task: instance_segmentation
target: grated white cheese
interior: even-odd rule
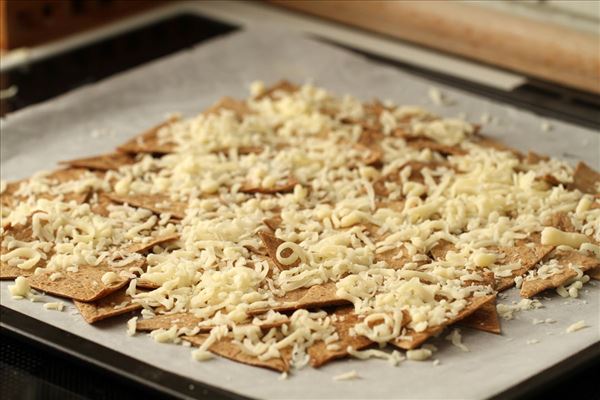
[[[422,348],[421,349],[409,350],[406,352],[406,356],[408,360],[417,361],[424,361],[428,359],[432,356],[432,351],[428,349]]]
[[[566,333],[572,333],[588,327],[583,319],[579,321],[572,324],[566,328]]]
[[[133,317],[127,321],[127,335],[130,336],[134,336],[136,332],[137,327],[137,323],[138,317]]]
[[[48,302],[43,304],[44,309],[49,310],[60,311],[58,312],[63,311],[64,307],[65,306],[63,302]]]
[[[335,381],[352,380],[356,379],[360,379],[360,377],[358,373],[354,370],[348,372],[337,375],[332,378]]]
[[[455,328],[457,329],[453,329],[451,333],[445,338],[450,341],[451,341],[452,344],[460,349],[465,352],[469,351],[468,347],[462,343],[462,337],[460,333],[460,329]]]

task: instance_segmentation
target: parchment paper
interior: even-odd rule
[[[542,130],[542,119],[532,114],[438,85],[453,103],[449,106],[436,106],[428,100],[427,92],[432,83],[389,67],[378,65],[352,53],[283,31],[259,30],[233,34],[176,54],[11,115],[1,122],[1,178],[10,180],[28,176],[37,171],[54,167],[56,161],[109,151],[132,135],[160,121],[170,112],[197,113],[224,95],[246,97],[248,83],[257,79],[270,83],[283,78],[302,83],[308,80],[341,94],[350,93],[365,100],[375,97],[393,100],[398,103],[423,105],[439,114],[455,116],[464,111],[469,120],[476,122],[486,113],[494,119],[483,131],[514,146],[573,160],[583,160],[599,168],[600,135],[592,131],[557,121],[549,121],[552,128],[549,132]],[[440,349],[435,355],[442,363],[406,361],[395,368],[380,360],[346,360],[333,363],[318,370],[306,368],[281,381],[276,373],[220,359],[203,362],[192,361],[189,349],[181,346],[155,344],[147,335],[125,336],[125,316],[93,326],[88,325],[77,315],[72,305],[62,312],[44,310],[40,304],[10,299],[7,288],[8,282],[1,282],[1,304],[130,356],[175,373],[249,396],[272,399],[483,398],[498,393],[599,341],[599,286],[587,285],[580,298],[565,300],[551,293],[541,309],[520,313],[514,320],[504,321],[502,336],[463,329],[463,339],[471,352],[464,352],[450,344],[443,335],[434,342]],[[355,369],[362,378],[350,381],[333,381],[332,377]],[[565,333],[566,326],[583,319],[589,328],[570,334]],[[533,318],[558,320],[555,324],[532,325]],[[506,302],[519,299],[516,290],[510,290]],[[539,340],[538,344],[526,344],[531,339]]]

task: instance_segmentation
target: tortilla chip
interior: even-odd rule
[[[108,209],[108,206],[116,203],[111,200],[109,196],[104,193],[99,193],[96,198],[91,200],[89,204],[92,212],[96,214],[104,217],[108,217],[110,213]]]
[[[237,154],[240,155],[259,154],[263,152],[265,150],[264,147],[252,146],[242,146],[235,148],[237,150]],[[233,147],[226,147],[228,148],[223,148],[213,151],[213,153],[218,154],[228,154],[229,152]]]
[[[191,313],[181,312],[182,313],[166,314],[160,314],[148,319],[138,320],[136,328],[139,331],[152,331],[158,329],[168,329],[174,326],[181,328],[195,329],[204,319],[198,317]],[[253,325],[257,326],[261,329],[267,331],[273,328],[279,327],[290,322],[287,317],[276,322],[261,322],[257,324],[253,324],[249,322],[243,325]],[[201,332],[208,332],[215,326],[206,325],[199,327]]]
[[[293,191],[295,186],[300,183],[294,178],[289,177],[286,182],[278,184],[270,188],[266,188],[251,186],[253,185],[246,184],[239,189],[240,192],[250,194],[259,193],[266,194],[289,193]]]
[[[532,151],[529,151],[525,160],[527,164],[537,164],[542,161],[547,161],[551,158],[550,157],[546,155],[541,155]]]
[[[6,262],[0,260],[0,280],[16,279],[17,277],[22,276],[27,277],[32,275],[37,268],[42,268],[46,266],[47,262],[51,255],[51,253],[45,254],[46,258],[42,258],[36,265],[29,269],[22,269],[16,266],[11,266]],[[32,216],[29,216],[25,224],[9,225],[5,227],[5,230],[0,239],[0,243],[8,236],[12,236],[16,241],[29,242],[34,241],[32,227]],[[11,251],[1,246],[0,250],[0,254],[4,255]],[[36,213],[35,211],[32,215]]]
[[[209,115],[213,114],[217,115],[223,110],[227,110],[232,111],[239,120],[245,115],[249,114],[252,112],[245,102],[231,98],[226,96],[221,99],[215,104],[205,111],[203,112],[205,115]]]
[[[600,280],[600,268],[595,268],[587,271],[586,274],[591,278],[595,280]]]
[[[401,183],[400,176],[401,172],[407,167],[411,167],[411,172],[408,178],[409,181],[424,183],[425,180],[422,171],[426,168],[433,170],[444,167],[449,169],[453,169],[448,163],[442,162],[432,162],[408,161],[401,166],[395,171],[377,180],[373,185],[373,189],[378,196],[388,196],[389,192],[386,187],[386,182],[395,182],[399,184]]]
[[[307,351],[310,357],[310,365],[317,368],[335,359],[341,358],[348,355],[347,347],[351,347],[355,350],[360,350],[372,344],[371,340],[363,336],[351,336],[350,331],[359,321],[358,317],[354,312],[354,306],[337,308],[331,315],[336,316],[337,320],[332,323],[339,337],[339,341],[334,343],[340,346],[338,350],[328,350],[327,345],[323,341],[319,341],[310,346]]]
[[[541,245],[536,236],[535,245],[532,247],[528,247],[525,241],[517,242],[514,247],[506,247],[500,248],[497,250],[504,254],[504,258],[500,261],[505,264],[520,262],[522,267],[514,270],[513,270],[511,275],[507,277],[501,277],[497,278],[495,287],[497,291],[503,291],[515,285],[514,278],[522,275],[534,267],[555,248],[553,246]]]
[[[293,263],[289,265],[284,265],[279,262],[277,258],[277,249],[284,241],[278,238],[270,232],[263,231],[259,231],[258,235],[266,249],[271,261],[281,270],[284,270],[296,267],[300,264],[301,260],[299,259]],[[282,255],[283,257],[287,257],[291,254],[292,250],[287,248]]]
[[[281,312],[293,311],[299,309],[312,309],[330,306],[344,305],[350,303],[348,300],[337,297],[336,293],[337,289],[334,282],[327,283],[313,286],[309,288],[302,288],[289,292],[284,296],[276,299],[278,303],[269,307],[257,309],[249,309],[247,314],[254,315],[262,314],[270,310]]]
[[[378,167],[377,168],[382,166],[384,151],[376,144],[372,143],[368,145],[357,144],[353,147],[358,150],[364,155],[362,158],[362,163],[368,166]]]
[[[139,279],[138,279],[136,283],[136,287],[144,289],[147,289],[152,290],[157,289],[161,287],[161,284],[158,284],[150,281],[146,279],[141,278]]]
[[[146,243],[139,243],[133,244],[127,247],[126,247],[125,251],[133,253],[144,253],[150,250],[155,246],[168,242],[174,241],[179,239],[179,234],[170,234],[154,238]]]
[[[57,271],[47,271],[43,270],[28,277],[28,282],[32,288],[61,297],[69,298],[84,302],[91,302],[106,296],[116,291],[125,286],[129,282],[129,278],[124,278],[119,276],[118,280],[110,285],[105,285],[101,279],[104,274],[110,271],[117,272],[116,270],[105,263],[102,263],[97,266],[79,266],[77,272],[72,272],[62,271],[62,277],[53,281],[49,280],[50,275]],[[137,261],[126,266],[131,267],[137,264],[143,263],[143,261]]]
[[[291,348],[286,348],[280,350],[281,358],[276,358],[264,361],[258,359],[258,357],[252,356],[242,352],[242,350],[234,343],[230,339],[226,338],[219,341],[210,346],[209,351],[213,353],[228,359],[253,366],[261,367],[281,372],[287,372],[289,369],[289,363],[291,359]],[[201,334],[193,336],[182,336],[181,339],[187,341],[198,347],[210,336],[207,334]]]
[[[198,326],[198,324],[204,320],[190,313],[185,313],[180,313],[157,315],[151,318],[138,320],[136,326],[136,331],[152,331],[158,329],[168,329],[175,325],[179,328],[187,328],[192,329]]]
[[[599,193],[597,187],[600,182],[600,173],[594,170],[585,163],[583,162],[579,162],[576,167],[573,177],[573,183],[571,188],[577,189],[585,193],[595,194]]]
[[[570,216],[565,212],[558,212],[553,214],[546,223],[547,226],[551,226],[565,232],[578,232],[577,229],[573,226]]]
[[[496,305],[496,299],[495,297],[484,304],[469,316],[463,319],[459,323],[460,325],[477,330],[491,333],[500,334],[501,330],[500,320],[498,316]]]
[[[270,230],[274,232],[275,231],[282,225],[282,218],[279,216],[275,216],[275,217],[264,219],[263,222]]]
[[[454,244],[448,241],[440,239],[437,244],[430,249],[430,253],[432,258],[436,260],[445,260],[448,251],[456,251],[457,250]]]
[[[7,187],[0,197],[0,201],[2,208],[2,212],[5,213],[7,209],[11,209],[21,201],[25,200],[26,197],[15,194],[20,188],[21,184],[27,182],[27,179],[7,183]],[[51,186],[58,185],[68,182],[78,180],[83,175],[89,172],[85,169],[77,168],[67,168],[53,171],[44,177],[52,182]],[[69,192],[58,195],[52,195],[48,193],[40,193],[33,196],[40,199],[46,199],[51,200],[62,196],[62,201],[67,202],[74,201],[79,204],[85,203],[89,196],[89,190],[85,190],[81,192]]]
[[[299,90],[298,86],[286,80],[281,80],[272,86],[268,88],[259,95],[255,97],[256,101],[267,97],[273,99],[277,97],[276,92],[293,93]]]
[[[519,158],[523,158],[523,154],[518,150],[506,145],[499,141],[490,137],[479,134],[473,136],[473,143],[483,147],[490,148],[495,150],[509,152],[513,154]]]
[[[407,145],[417,150],[421,150],[428,149],[439,153],[445,156],[454,155],[464,155],[468,153],[458,146],[450,146],[439,143],[433,140],[428,139],[424,138],[419,138],[417,139],[408,141]]]
[[[130,155],[123,153],[116,152],[103,155],[71,160],[65,161],[61,161],[58,163],[73,168],[84,168],[92,170],[106,171],[113,170],[118,170],[121,166],[128,165],[135,163],[135,159]]]
[[[179,219],[185,218],[185,212],[187,208],[187,204],[182,202],[172,201],[168,196],[160,194],[154,194],[118,195],[114,193],[109,193],[105,195],[113,201],[117,203],[128,204],[135,207],[145,208],[157,214],[168,213],[174,218]]]
[[[132,298],[124,292],[127,290],[123,288],[93,302],[83,302],[76,300],[73,302],[82,316],[87,323],[92,324],[98,321],[135,311],[142,308],[141,304],[132,302]]]
[[[166,154],[174,152],[177,144],[168,142],[166,143],[160,143],[158,136],[158,132],[163,128],[179,120],[179,117],[173,117],[168,120],[155,126],[144,132],[134,137],[121,146],[117,147],[117,150],[126,153],[138,154],[139,153]]]
[[[451,325],[468,317],[474,313],[485,304],[495,299],[496,294],[477,297],[471,297],[467,306],[454,317],[450,318],[441,325],[430,327],[421,332],[415,332],[409,329],[407,333],[403,335],[411,338],[412,340],[404,338],[398,338],[390,342],[393,345],[405,350],[411,350],[418,347],[422,344],[429,338],[438,334],[447,326]]]
[[[593,257],[589,257],[581,254],[575,250],[570,251],[560,251],[552,258],[557,260],[559,265],[563,267],[563,271],[545,278],[541,278],[525,279],[522,284],[520,291],[521,297],[529,298],[545,290],[562,286],[566,284],[573,278],[577,276],[577,272],[573,269],[569,268],[570,263],[585,272],[600,267],[600,260]]]

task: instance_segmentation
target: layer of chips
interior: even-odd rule
[[[112,153],[62,162],[66,168],[4,185],[0,194],[3,218],[0,269],[0,280],[25,276],[32,289],[72,300],[85,321],[91,323],[144,309],[134,328],[168,343],[183,340],[212,353],[242,363],[283,372],[309,364],[316,368],[371,346],[387,344],[405,350],[416,349],[454,323],[496,335],[502,332],[496,306],[496,293],[519,284],[522,297],[531,297],[548,289],[568,290],[569,296],[589,278],[599,279],[600,174],[582,162],[574,169],[547,156],[531,152],[526,155],[478,132],[481,127],[456,120],[439,118],[420,109],[334,97],[321,89],[282,81],[269,88],[256,84],[248,101],[224,97],[197,117],[184,121],[175,117],[131,139]],[[54,219],[55,225],[46,228],[33,221],[41,198],[55,205],[82,204],[82,208]],[[108,222],[118,220],[128,227],[121,232]],[[554,228],[552,240],[543,239],[546,226]],[[536,198],[530,202],[523,192]]]

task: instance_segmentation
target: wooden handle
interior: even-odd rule
[[[272,3],[395,37],[447,52],[460,55],[586,91],[600,93],[600,38],[595,35],[576,31],[553,24],[535,21],[530,19],[464,3],[441,1],[309,1],[267,0]]]

